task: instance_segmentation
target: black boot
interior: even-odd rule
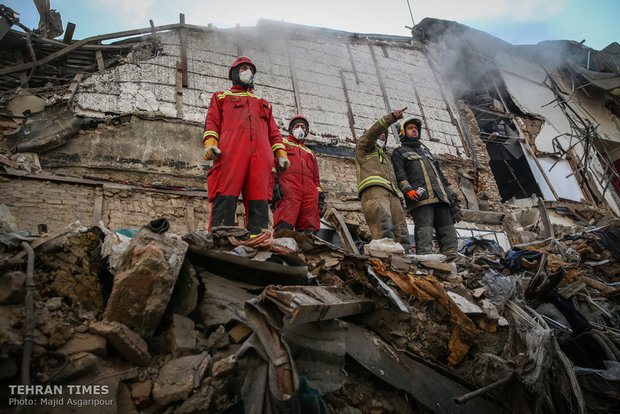
[[[247,217],[246,221],[247,225],[247,229],[250,233],[250,235],[256,235],[260,234],[262,229],[267,229],[269,221],[268,210],[268,200],[249,200],[248,203],[248,210],[246,213]]]
[[[277,236],[281,231],[286,230],[293,230],[294,228],[295,227],[291,224],[284,222],[282,222],[278,224],[274,230],[274,236]]]
[[[237,206],[237,196],[221,195],[215,198],[212,205],[210,224],[210,228],[221,226],[234,226],[235,220],[235,214]]]

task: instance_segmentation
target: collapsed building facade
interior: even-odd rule
[[[88,321],[90,335],[105,339],[128,363],[153,369],[118,376],[112,387],[125,409],[194,411],[180,403],[191,394],[198,407],[225,412],[240,401],[216,399],[215,394],[234,395],[235,382],[228,378],[234,346],[248,347],[248,332],[275,329],[261,317],[267,300],[292,306],[288,296],[322,301],[323,309],[335,310],[297,319],[297,323],[324,321],[312,334],[291,326],[285,335],[292,348],[309,349],[312,341],[328,344],[315,354],[330,374],[317,378],[317,367],[300,357],[290,365],[304,371],[312,387],[326,394],[330,409],[387,412],[448,412],[533,411],[541,405],[550,410],[585,412],[584,396],[565,356],[549,363],[550,355],[565,355],[535,317],[505,299],[474,311],[457,301],[476,302],[494,286],[472,282],[485,271],[502,269],[492,255],[453,264],[368,253],[379,260],[360,255],[369,236],[358,197],[353,151],[357,138],[380,117],[399,108],[423,120],[422,139],[466,202],[463,221],[455,225],[462,243],[469,238],[489,239],[504,250],[542,240],[544,255],[558,254],[562,272],[546,258],[537,258],[528,299],[540,301],[540,292],[555,288],[569,270],[575,270],[562,286],[564,295],[577,298],[586,285],[604,295],[606,303],[594,302],[588,314],[612,341],[606,360],[614,360],[618,265],[609,249],[556,241],[577,232],[614,228],[620,211],[618,171],[620,163],[619,56],[616,42],[600,52],[567,41],[520,48],[452,22],[426,19],[415,27],[411,37],[359,34],[269,21],[229,30],[188,25],[181,14],[180,23],[73,40],[68,26],[63,42],[12,29],[3,34],[0,76],[2,142],[0,193],[15,230],[27,231],[37,250],[41,309],[42,313],[70,312],[54,298],[78,308],[76,319]],[[223,257],[211,250],[235,248],[239,234],[205,236],[210,211],[204,177],[210,166],[202,158],[201,136],[211,94],[228,88],[228,64],[238,55],[250,56],[257,65],[256,92],[273,104],[274,116],[283,133],[291,116],[300,112],[310,119],[309,146],[317,153],[322,184],[330,210],[322,225],[332,244],[291,235],[296,247],[278,248],[296,257],[278,260],[337,288],[338,293],[234,286],[221,277],[230,268],[249,269],[273,284],[304,284],[300,278],[281,279],[288,271],[265,262],[259,265]],[[176,243],[147,228],[109,268],[92,259],[90,241],[110,240],[109,229],[138,229],[159,218],[165,218],[173,234],[182,235],[189,247]],[[140,303],[139,292],[121,276],[141,272],[173,275],[151,320],[126,309],[128,303]],[[101,291],[80,290],[89,301],[59,286],[76,282],[55,267],[64,260],[76,275],[71,258],[56,257],[58,246],[73,251]],[[55,315],[39,334],[55,351],[68,343],[103,358],[105,344],[76,345],[72,334],[85,333],[65,326]],[[353,385],[329,369],[345,367],[345,353],[382,380],[381,392],[371,394],[367,374],[355,373]],[[456,405],[451,398],[495,382],[499,394],[479,403]],[[398,383],[404,373],[386,356],[396,348],[406,349],[399,362],[440,384],[435,388],[422,385],[425,376]],[[148,247],[155,244],[167,261],[166,270],[134,269]],[[378,310],[363,325],[375,332],[375,337],[352,321],[345,330],[338,318],[360,314],[373,307]],[[2,262],[3,271],[17,271],[26,255],[7,250]],[[50,383],[58,366],[41,358],[38,380]],[[593,268],[605,276],[602,283],[576,266],[581,259],[599,261]],[[194,371],[190,384],[177,384],[172,371]],[[357,299],[375,295],[379,278],[389,283],[380,299]],[[505,327],[527,331],[525,348]],[[513,359],[497,356],[508,337]],[[180,280],[193,287],[192,294],[178,293]],[[390,130],[388,149],[398,146],[396,130]],[[520,385],[510,390],[500,387],[520,375]],[[62,366],[56,379],[75,380]],[[262,290],[260,304],[242,305]],[[76,220],[90,230],[66,230]],[[364,351],[373,345],[386,352],[371,355]],[[233,309],[218,319],[217,306]],[[394,299],[397,287],[410,299]],[[243,206],[239,202],[238,223],[243,224]],[[571,247],[582,256],[571,263]],[[184,345],[198,331],[203,338]],[[183,295],[194,298],[188,310]],[[274,345],[284,356],[288,346]],[[12,24],[10,12],[3,10],[5,20]],[[548,353],[535,354],[536,343]],[[81,253],[66,246],[83,245]],[[371,397],[354,398],[362,390]],[[193,382],[197,375],[211,380]],[[67,357],[72,370],[78,363]],[[301,388],[293,379],[292,391]]]

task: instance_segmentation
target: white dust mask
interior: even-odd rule
[[[239,73],[239,78],[242,83],[246,85],[248,85],[252,83],[253,79],[253,74],[251,70],[249,69]]]
[[[302,127],[298,127],[293,130],[293,134],[296,138],[301,139],[305,137],[306,135]]]

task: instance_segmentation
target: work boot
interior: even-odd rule
[[[226,195],[220,195],[215,198],[212,204],[210,223],[209,228],[212,228],[222,226],[233,226],[235,221],[235,214],[238,200],[236,196]]]
[[[274,232],[274,237],[278,237],[277,236],[281,231],[288,230],[293,230],[294,228],[295,227],[291,224],[285,222],[281,222],[275,227]]]
[[[268,212],[268,200],[249,200],[247,204],[248,206],[248,210],[246,213],[246,217],[247,229],[250,233],[250,235],[256,235],[261,234],[262,230],[268,228],[269,219]]]

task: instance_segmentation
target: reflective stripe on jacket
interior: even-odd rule
[[[210,137],[217,138],[219,147],[223,152],[229,148],[234,149],[246,140],[255,140],[262,143],[261,147],[268,152],[274,152],[278,149],[284,149],[280,131],[273,117],[271,104],[253,93],[251,89],[246,90],[240,86],[234,85],[230,91],[220,91],[213,94],[210,103],[205,124],[205,131],[203,135],[203,142]]]
[[[403,193],[407,193],[411,189],[416,190],[421,187],[425,190],[417,201],[413,201],[405,197],[408,209],[415,208],[423,205],[441,202],[450,204],[449,193],[452,189],[449,182],[442,172],[438,162],[434,158],[430,152],[422,148],[418,141],[417,145],[404,143],[401,147],[395,149],[392,154],[392,163],[396,175],[399,188]]]
[[[387,133],[387,128],[397,120],[393,114],[388,114],[371,126],[359,139],[356,145],[355,156],[358,190],[359,196],[367,188],[374,185],[382,186],[391,191],[397,196],[396,177],[388,155],[383,150],[376,142],[382,133]]]
[[[292,134],[283,140],[291,166],[284,172],[278,173],[278,181],[283,193],[282,200],[276,204],[276,208],[273,217],[275,229],[282,221],[291,224],[296,230],[305,229],[310,229],[318,231],[320,227],[320,221],[318,204],[321,188],[317,158],[313,151],[308,148],[301,142],[296,139]]]

